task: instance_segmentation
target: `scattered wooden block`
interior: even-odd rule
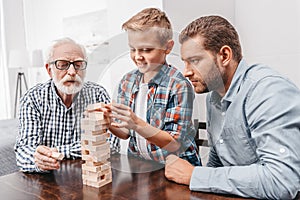
[[[52,152],[51,157],[57,160],[61,160],[65,157],[64,156],[62,153],[56,152]]]

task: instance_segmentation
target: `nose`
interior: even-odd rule
[[[143,58],[142,54],[140,53],[142,52],[136,51],[134,57],[135,55],[135,59],[138,60],[142,60]]]
[[[193,75],[193,69],[190,64],[186,63],[185,62],[184,75],[186,77],[188,77]]]
[[[68,69],[68,73],[70,76],[74,76],[78,73],[77,72],[73,64],[70,64],[70,67]]]

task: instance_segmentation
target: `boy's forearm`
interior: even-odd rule
[[[147,123],[142,120],[140,120],[137,124],[135,131],[149,141],[149,142],[154,144],[168,151],[173,152],[179,149],[180,145],[168,132],[161,130],[158,128],[154,127]]]
[[[111,133],[112,133],[119,138],[124,139],[128,139],[129,137],[129,133],[128,129],[124,128],[119,128],[112,126],[110,126],[109,129]]]

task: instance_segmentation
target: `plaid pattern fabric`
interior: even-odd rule
[[[194,165],[201,165],[197,147],[194,140],[195,130],[191,120],[192,115],[194,94],[192,86],[184,76],[175,68],[164,64],[158,74],[148,83],[147,104],[147,122],[153,126],[165,131],[166,131],[179,142],[181,143],[181,147],[176,154],[189,161]],[[135,101],[139,88],[140,82],[142,75],[137,69],[125,75],[119,84],[118,97],[117,102],[125,105],[130,106],[133,111],[135,108]],[[150,157],[154,160],[165,164],[165,157],[171,153],[151,143],[147,143],[147,147]],[[128,151],[129,153],[140,157],[140,153],[136,143],[135,132],[131,130],[130,134],[131,134]],[[112,134],[110,138],[112,148],[118,152],[120,147],[119,139]]]
[[[19,120],[19,134],[16,143],[15,148],[17,164],[22,171],[40,171],[35,165],[33,155],[38,145],[44,145],[50,147],[56,147],[58,151],[64,154],[65,158],[74,158],[81,157],[81,131],[80,120],[87,105],[99,102],[109,103],[110,99],[108,94],[104,88],[97,84],[90,82],[85,83],[81,91],[76,95],[70,108],[67,108],[63,103],[60,97],[56,94],[56,89],[52,80],[50,80],[43,84],[39,84],[32,88],[24,95],[20,101]]]

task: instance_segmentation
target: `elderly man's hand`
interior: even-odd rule
[[[182,184],[189,185],[193,170],[194,170],[194,166],[189,163],[189,162],[178,157],[174,155],[170,155],[166,158],[165,173],[166,178],[177,183]]]
[[[34,158],[36,166],[40,169],[45,171],[48,170],[54,170],[59,169],[60,166],[58,161],[55,159],[51,157],[53,151],[57,153],[57,149],[56,148],[52,148],[45,146],[41,145],[39,146],[38,146],[34,154]]]

